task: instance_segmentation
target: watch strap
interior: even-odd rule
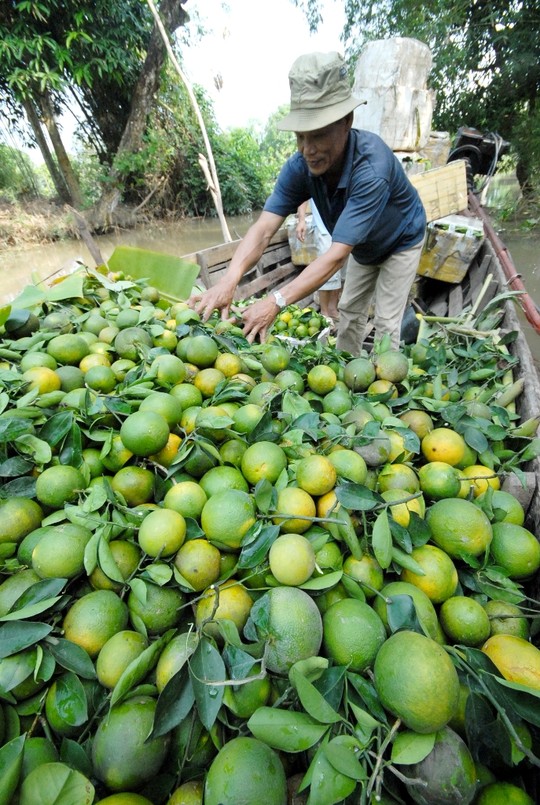
[[[287,303],[281,292],[276,290],[277,291],[272,291],[272,294],[278,307],[281,309],[285,307],[286,307]]]

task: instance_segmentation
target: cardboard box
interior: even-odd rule
[[[428,223],[426,241],[418,270],[419,275],[436,279],[444,282],[456,284],[461,282],[484,239],[483,223],[480,219],[457,215],[451,215]]]
[[[434,221],[440,218],[466,210],[468,203],[468,196],[466,174],[466,164],[464,160],[455,160],[445,166],[409,176],[409,180],[417,189],[425,209],[428,222]]]

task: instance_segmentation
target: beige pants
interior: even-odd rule
[[[357,262],[352,255],[348,259],[344,286],[339,304],[340,317],[337,344],[338,348],[359,356],[362,348],[371,302],[375,296],[374,320],[375,339],[380,340],[386,333],[390,334],[393,348],[399,347],[401,323],[408,300],[408,295],[415,278],[423,246],[423,241],[411,248],[394,254],[380,264],[368,265]]]

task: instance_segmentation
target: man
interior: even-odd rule
[[[422,203],[394,154],[376,134],[352,129],[353,110],[362,102],[351,94],[346,67],[341,56],[333,52],[306,54],[295,61],[289,73],[291,96],[290,112],[278,125],[278,129],[295,131],[298,150],[285,164],[259,218],[240,243],[227,272],[217,285],[191,300],[205,321],[217,307],[227,319],[236,287],[244,273],[257,263],[271,238],[288,215],[294,213],[303,202],[313,198],[332,239],[330,248],[318,257],[291,282],[248,307],[242,314],[245,335],[251,342],[258,336],[264,341],[268,328],[281,308],[303,298],[321,286],[348,261],[345,283],[339,305],[340,315],[337,346],[357,356],[361,352],[371,299],[375,295],[374,322],[377,340],[389,332],[393,347],[399,344],[401,322],[422,250],[426,220]]]

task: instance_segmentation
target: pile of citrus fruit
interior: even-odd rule
[[[540,713],[540,657],[534,584],[540,565],[540,543],[527,526],[524,507],[506,481],[520,478],[538,451],[536,420],[521,422],[510,352],[495,340],[437,334],[399,352],[379,344],[372,354],[354,357],[313,341],[290,350],[278,339],[250,347],[238,326],[212,319],[206,324],[183,302],[169,304],[154,287],[88,272],[81,297],[0,312],[0,802],[24,805],[219,805],[370,803],[525,804],[537,801]]]

